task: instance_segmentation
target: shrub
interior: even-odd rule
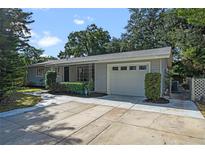
[[[61,87],[62,90],[67,92],[76,93],[83,94],[84,92],[85,87],[85,83],[81,82],[62,82],[59,84],[63,87]]]
[[[57,82],[54,88],[53,87],[53,92],[66,92],[65,86],[62,84]]]
[[[156,101],[160,98],[161,84],[160,86],[161,80],[161,74],[159,73],[147,73],[145,77],[145,94],[147,98],[151,100]]]
[[[190,88],[189,89],[189,84],[183,83],[182,86],[185,90],[189,90]]]
[[[50,90],[54,90],[53,89],[56,85],[56,81],[57,75],[55,71],[47,71],[45,75],[45,87]]]
[[[86,87],[88,91],[93,91],[94,89],[94,83],[91,79],[87,84],[86,82]]]
[[[94,92],[94,82],[91,80],[85,84],[85,89],[86,89],[85,93],[86,95],[90,95],[93,90]]]

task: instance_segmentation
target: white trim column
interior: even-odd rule
[[[160,67],[161,81],[161,86],[160,90],[161,88],[161,92],[160,96],[162,96],[163,92],[163,84],[162,86],[163,82],[163,72],[162,63],[162,59],[160,59]]]

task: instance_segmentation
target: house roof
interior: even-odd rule
[[[142,50],[132,51],[116,53],[108,54],[96,55],[92,56],[80,57],[64,59],[56,60],[52,60],[40,63],[30,65],[29,67],[41,66],[60,65],[64,65],[68,64],[69,65],[82,63],[96,63],[109,62],[127,60],[142,60],[153,59],[166,58],[170,58],[171,54],[171,47],[163,47],[165,48],[161,48]]]

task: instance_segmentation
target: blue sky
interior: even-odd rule
[[[45,50],[44,54],[57,57],[59,51],[64,49],[64,46],[67,41],[67,37],[70,32],[82,30],[86,28],[90,24],[94,23],[98,26],[103,28],[108,31],[112,37],[120,37],[121,33],[125,31],[124,27],[126,26],[129,18],[129,13],[128,9],[23,9],[29,12],[33,12],[32,18],[36,21],[30,25],[31,29],[32,29],[30,43],[36,47],[40,48]]]

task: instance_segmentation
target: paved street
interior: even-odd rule
[[[76,102],[69,102],[62,104],[49,106],[18,115],[0,118],[0,144],[205,144],[205,120],[203,119],[159,113],[155,112],[142,111],[123,108]]]

